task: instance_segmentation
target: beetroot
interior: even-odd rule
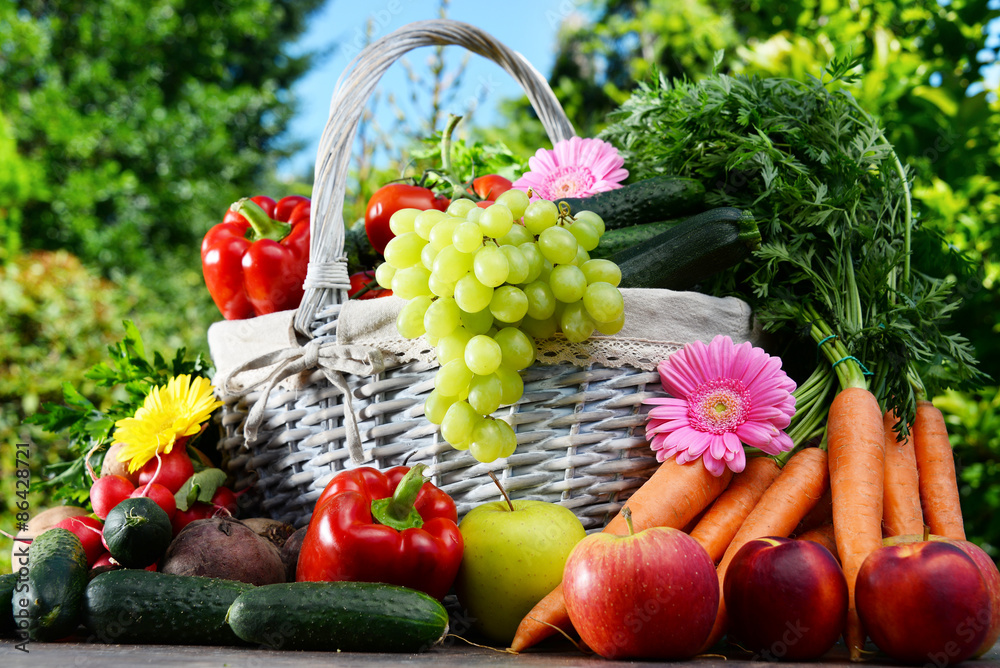
[[[191,522],[172,541],[160,565],[160,570],[166,573],[203,576],[241,581],[256,585],[274,584],[285,581],[285,567],[277,548],[242,522],[230,517],[215,517]]]

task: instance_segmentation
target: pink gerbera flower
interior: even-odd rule
[[[621,183],[628,175],[628,171],[622,168],[624,161],[612,145],[599,139],[584,139],[575,136],[569,139],[557,142],[552,150],[540,149],[528,160],[529,170],[513,183],[513,187],[526,191],[530,188],[535,198],[551,200],[569,197],[585,197],[595,193],[621,188]]]
[[[757,448],[770,455],[776,455],[793,447],[792,441],[784,431],[795,411],[794,383],[781,368],[781,359],[773,356],[747,342],[736,345],[728,336],[717,336],[706,346],[701,340],[691,343],[658,365],[663,387],[671,397],[645,400],[646,404],[656,404],[648,413],[646,435],[660,462],[672,456],[681,464],[702,458],[707,469],[716,476],[721,475],[727,466],[734,472],[743,471],[746,461],[743,444]]]

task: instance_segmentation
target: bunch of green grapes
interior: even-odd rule
[[[509,423],[491,416],[502,406],[513,404],[524,395],[520,371],[535,362],[537,340],[561,332],[571,342],[585,341],[596,331],[606,334],[618,333],[624,321],[624,302],[618,287],[622,272],[612,261],[588,258],[605,231],[603,220],[594,212],[580,211],[574,216],[547,199],[530,202],[527,193],[514,189],[503,193],[486,209],[465,198],[453,201],[446,211],[406,209],[395,212],[389,222],[395,236],[384,249],[385,262],[375,271],[378,283],[408,301],[397,316],[397,331],[405,338],[426,337],[435,348],[440,367],[435,377],[435,387],[425,401],[425,415],[439,426],[442,437],[456,449],[468,449],[478,461],[487,462],[513,454],[516,444],[515,434]]]

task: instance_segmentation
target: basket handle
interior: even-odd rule
[[[371,43],[351,61],[337,82],[327,123],[321,138],[315,169],[313,204],[311,208],[311,255],[303,299],[295,315],[295,329],[311,338],[316,314],[330,304],[340,304],[346,301],[350,284],[343,252],[345,240],[343,209],[351,151],[364,108],[385,71],[404,54],[417,47],[437,45],[458,45],[496,62],[520,83],[552,143],[575,136],[574,129],[544,77],[520,54],[508,48],[487,33],[472,25],[447,19],[436,19],[411,23]]]

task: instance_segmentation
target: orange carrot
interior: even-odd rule
[[[832,523],[832,500],[829,488],[827,491],[812,510],[806,515],[792,534],[795,537],[812,530],[825,524]]]
[[[733,480],[727,488],[711,506],[689,535],[704,547],[713,561],[718,563],[746,518],[756,505],[765,491],[774,481],[782,470],[779,464],[771,457],[762,456],[749,459],[743,471],[733,476]]]
[[[888,410],[883,417],[883,427],[885,435],[885,468],[883,518],[883,536],[913,535],[922,533],[924,524],[920,501],[920,489],[913,440],[909,436],[897,441],[897,433],[892,429],[898,420],[894,412]]]
[[[834,527],[831,521],[803,533],[795,538],[798,540],[806,540],[818,543],[828,549],[832,554],[839,561],[835,537]]]
[[[929,527],[931,533],[953,539],[962,540],[966,537],[959,496],[953,451],[949,441],[945,422],[941,411],[928,401],[918,401],[913,430],[913,443],[919,478],[920,497],[924,519]]]
[[[719,478],[711,474],[700,460],[681,465],[673,458],[663,462],[652,475],[627,501],[635,534],[657,525],[679,529],[684,527],[726,489],[733,475],[727,468]],[[519,624],[511,645],[511,650],[519,652],[534,645],[555,633],[557,627],[567,631],[571,626],[560,584],[529,611]],[[602,531],[618,535],[628,535],[629,527],[623,515],[620,511]]]
[[[858,571],[865,558],[882,545],[882,517],[885,443],[882,412],[874,395],[865,388],[848,386],[836,395],[828,413],[827,431],[834,528],[838,552],[848,585],[849,606],[845,637],[851,660],[860,660],[865,638],[865,633],[855,606],[855,587]]]
[[[828,487],[829,477],[826,451],[815,447],[808,447],[797,452],[788,460],[775,480],[764,493],[758,503],[749,514],[725,552],[717,568],[717,573],[721,591],[729,565],[737,552],[747,543],[754,539],[771,536],[778,537],[787,537],[820,499]],[[725,633],[728,621],[724,600],[720,600],[719,611],[711,634],[703,647],[703,651],[714,645]]]

